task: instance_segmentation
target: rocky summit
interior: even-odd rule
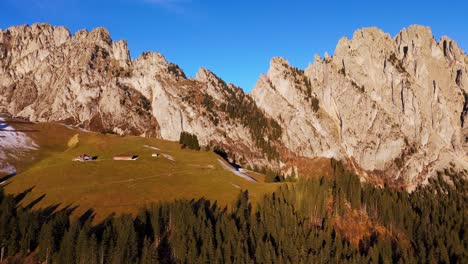
[[[427,176],[453,163],[462,168],[467,168],[467,131],[465,122],[467,111],[467,68],[468,58],[455,42],[444,36],[438,43],[428,27],[412,26],[403,30],[393,38],[377,28],[366,28],[355,32],[352,39],[342,38],[337,45],[334,56],[322,58],[315,56],[314,63],[308,66],[304,71],[291,66],[282,58],[273,58],[268,73],[260,78],[251,94],[261,109],[281,124],[283,131],[281,142],[290,150],[304,157],[324,156],[348,160],[364,178],[385,178],[401,182],[411,188],[426,180]],[[275,102],[274,108],[270,102]]]
[[[90,32],[82,30],[72,35],[68,29],[47,24],[33,24],[13,27],[0,31],[0,111],[2,115],[43,122],[59,122],[97,132],[138,135],[178,141],[181,132],[185,131],[196,135],[202,145],[225,150],[231,159],[242,165],[252,167],[268,167],[290,173],[294,158],[306,162],[317,157],[341,159],[365,180],[381,184],[385,182],[411,189],[424,182],[438,171],[451,166],[463,169],[468,168],[468,132],[466,123],[468,110],[468,56],[448,36],[436,41],[428,27],[412,26],[403,30],[394,37],[376,28],[367,28],[356,31],[351,40],[345,37],[340,40],[333,55],[315,56],[314,62],[305,69],[298,69],[282,58],[272,58],[268,73],[260,77],[251,94],[246,94],[241,88],[226,83],[207,69],[200,69],[195,78],[188,78],[177,65],[169,62],[160,53],[143,53],[135,60],[131,60],[126,41],[113,41],[107,29],[97,28]],[[306,175],[299,170],[295,175]]]

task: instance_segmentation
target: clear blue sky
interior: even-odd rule
[[[415,23],[430,26],[437,39],[444,34],[456,40],[464,50],[468,52],[468,0],[438,1],[414,1],[408,0],[378,1],[331,0],[325,1],[287,0],[280,1],[228,0],[40,0],[0,0],[0,28],[4,29],[13,25],[47,22],[68,27],[73,33],[82,28],[90,29],[100,26],[108,28],[114,40],[127,39],[131,52],[131,56],[135,58],[145,51],[159,51],[170,61],[180,65],[188,76],[194,76],[200,66],[211,70],[228,82],[234,83],[250,91],[260,74],[267,72],[271,56],[283,56],[297,67],[305,68],[316,53],[323,57],[324,52],[333,53],[338,40],[343,36],[351,36],[355,29],[370,26],[377,26],[393,36],[402,28]]]

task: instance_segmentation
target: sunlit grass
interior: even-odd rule
[[[6,192],[19,193],[33,186],[33,190],[24,199],[23,204],[27,204],[45,193],[45,197],[35,206],[42,207],[58,204],[62,207],[67,206],[79,206],[75,212],[81,213],[93,207],[100,218],[112,213],[134,213],[143,206],[153,202],[166,201],[177,199],[197,199],[203,197],[215,201],[224,206],[230,206],[241,189],[248,189],[254,202],[265,193],[275,190],[279,184],[263,183],[264,175],[254,175],[260,182],[249,182],[227,171],[219,164],[217,155],[211,152],[181,149],[178,143],[151,138],[131,137],[84,132],[54,124],[37,124],[38,132],[33,136],[40,146],[40,150],[31,153],[35,158],[34,162],[16,163],[20,173],[11,179],[6,188]],[[138,155],[139,159],[135,161],[115,161],[111,158],[117,154],[131,154]],[[84,153],[98,157],[97,161],[81,162],[73,162],[72,159]],[[151,157],[151,153],[165,153],[173,157],[175,162],[163,157]],[[78,133],[78,143],[68,144],[70,139],[75,140]],[[145,147],[144,145],[158,147],[160,151]]]

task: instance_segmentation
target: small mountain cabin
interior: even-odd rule
[[[92,156],[85,154],[83,154],[79,156],[72,160],[75,161],[92,161],[97,159],[97,156]]]
[[[113,160],[137,160],[139,156],[135,155],[129,155],[123,154],[125,155],[115,155],[113,158]]]

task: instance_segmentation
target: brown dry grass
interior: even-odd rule
[[[362,245],[366,248],[366,241],[368,242],[372,235],[376,235],[380,237],[388,237],[393,240],[396,241],[405,248],[412,246],[410,242],[404,233],[393,225],[388,228],[378,222],[378,220],[370,217],[364,209],[351,209],[350,205],[346,204],[345,212],[342,216],[336,215],[332,220],[332,224],[342,237],[349,241],[352,246],[358,248]]]
[[[318,157],[312,158],[303,157],[296,154],[288,150],[284,149],[280,151],[282,157],[288,168],[291,167],[297,167],[299,176],[301,178],[316,177],[329,176],[333,176],[333,168],[331,167],[331,163],[329,158]]]
[[[35,207],[45,207],[59,203],[61,208],[68,206],[79,206],[76,210],[76,214],[81,214],[90,208],[95,208],[97,216],[100,220],[111,213],[136,213],[138,209],[153,202],[170,201],[177,199],[198,199],[203,197],[217,202],[222,206],[228,206],[232,204],[241,189],[248,190],[254,203],[265,194],[276,190],[280,184],[264,183],[261,175],[254,175],[261,181],[257,183],[247,181],[224,169],[218,162],[218,156],[211,152],[181,149],[178,143],[156,139],[130,136],[126,137],[87,132],[51,123],[31,125],[38,131],[30,134],[41,148],[29,153],[26,158],[15,161],[19,174],[11,179],[5,189],[9,193],[19,193],[29,188],[34,188],[23,201],[25,205],[37,198],[46,195]],[[141,157],[136,161],[113,161],[112,156],[120,153],[133,153]],[[99,156],[98,161],[86,162],[72,162],[72,159],[84,153]],[[173,156],[176,161],[171,161],[163,157],[154,158],[150,156],[153,152],[164,153]],[[67,143],[78,133],[79,141],[70,148]],[[148,145],[160,148],[160,152],[143,146]]]
[[[350,244],[357,248],[359,247],[360,242],[367,239],[371,237],[373,227],[372,223],[369,217],[365,211],[361,210],[352,210],[348,208],[343,216],[336,216],[332,222],[335,228],[340,234],[344,238],[350,242]]]

